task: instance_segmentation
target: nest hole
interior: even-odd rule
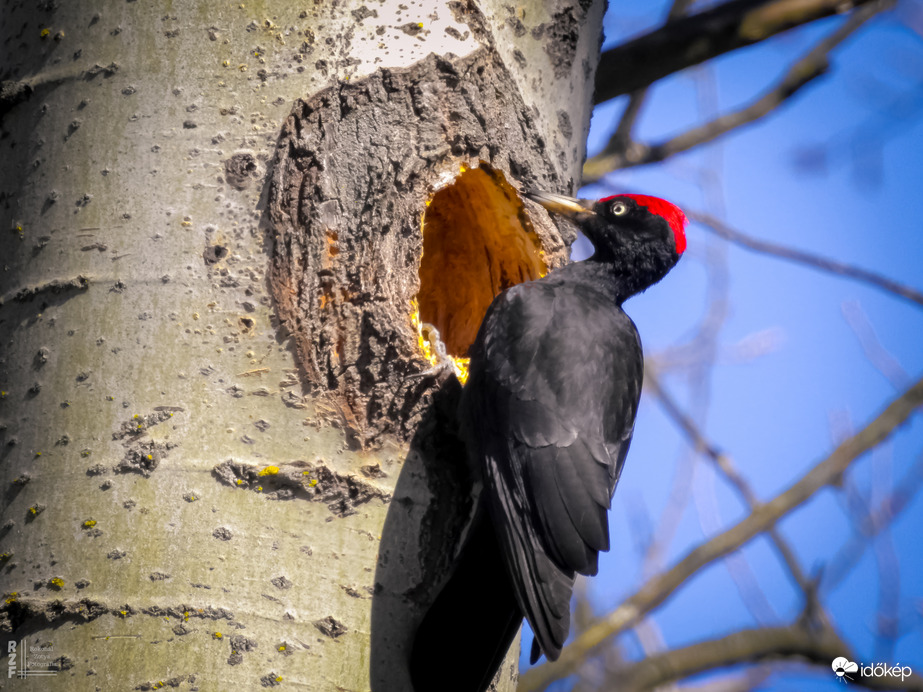
[[[417,298],[420,322],[431,324],[438,330],[448,355],[457,360],[466,358],[488,307],[496,295],[512,285],[544,276],[547,268],[539,238],[528,218],[524,205],[517,192],[500,171],[483,163],[477,168],[463,168],[453,182],[437,191],[428,203],[423,220],[423,250],[419,273],[420,289]]]

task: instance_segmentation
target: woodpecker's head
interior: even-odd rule
[[[551,212],[566,216],[574,221],[594,247],[595,253],[590,259],[594,261],[610,263],[622,272],[637,275],[641,284],[639,291],[657,282],[676,264],[686,247],[685,227],[688,222],[683,212],[671,203],[656,197],[634,194],[625,194],[608,197],[597,201],[575,199],[545,192],[525,191],[525,196],[540,204]]]

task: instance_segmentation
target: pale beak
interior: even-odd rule
[[[528,190],[523,190],[524,196],[538,203],[550,212],[560,214],[572,218],[577,218],[584,217],[589,214],[595,214],[593,207],[595,202],[591,200],[580,200],[556,194],[538,191]]]

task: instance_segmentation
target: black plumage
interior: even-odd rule
[[[480,512],[453,577],[419,629],[431,640],[440,627],[463,634],[453,655],[473,671],[468,681],[443,680],[439,690],[486,690],[524,614],[534,631],[533,663],[541,652],[556,660],[569,633],[571,594],[576,573],[595,575],[599,551],[609,549],[607,513],[630,445],[643,379],[643,355],[637,329],[620,307],[625,300],[663,278],[685,249],[684,216],[678,208],[660,199],[638,195],[621,195],[592,203],[541,193],[527,195],[551,211],[572,217],[596,248],[592,258],[565,266],[538,280],[516,285],[498,295],[489,308],[472,347],[470,371],[458,414],[474,475],[482,481]],[[426,692],[436,680],[419,672],[433,662],[432,645],[422,643],[418,633],[411,665],[416,692]],[[493,596],[463,596],[460,581],[482,581],[484,571],[501,586]],[[492,626],[477,620],[480,604],[489,604]],[[491,549],[471,547],[476,538]],[[499,554],[501,564],[485,564]]]

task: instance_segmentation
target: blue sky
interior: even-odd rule
[[[748,234],[854,264],[923,289],[923,39],[887,13],[872,20],[832,53],[832,69],[763,121],[659,165],[621,171],[582,191],[585,198],[632,191],[660,195],[686,208],[711,212]],[[651,358],[688,341],[707,308],[705,253],[726,254],[729,306],[718,336],[716,365],[705,371],[706,408],[690,398],[689,370],[675,369],[664,374],[664,383],[686,408],[702,414],[704,434],[729,454],[760,497],[768,500],[827,455],[846,430],[858,430],[886,405],[898,390],[868,361],[843,311],[859,312],[913,383],[923,371],[923,308],[870,287],[735,248],[693,224],[686,257],[662,283],[626,304]],[[636,427],[635,438],[611,514],[612,548],[588,588],[594,607],[602,614],[640,586],[637,535],[654,530],[666,506],[676,465],[688,462],[688,448],[655,401],[645,397]],[[725,112],[750,102],[842,19],[833,17],[712,61],[699,79],[689,71],[657,83],[635,130],[639,141],[660,141],[708,119],[709,109]],[[707,568],[656,612],[654,620],[667,646],[679,646],[758,624],[743,602],[723,562]],[[902,632],[892,658],[923,674],[923,555],[916,538],[923,523],[923,501],[918,496],[889,531],[899,565],[899,609]],[[810,575],[828,565],[853,532],[842,495],[826,489],[780,525]],[[851,574],[824,600],[841,631],[864,662],[876,660],[875,626],[880,579],[873,549],[866,551]],[[703,539],[703,531],[726,527],[743,516],[742,504],[705,461],[695,465],[691,495],[665,559],[668,566]],[[923,455],[923,416],[918,415],[883,447],[854,464],[849,478],[864,495],[888,493]],[[801,600],[768,542],[759,538],[742,551],[777,618],[770,624],[786,624],[800,613]],[[607,47],[659,24],[669,4],[611,1],[605,23]],[[793,667],[766,680],[760,690],[841,689],[831,671]],[[603,146],[626,101],[619,99],[596,108],[589,139],[590,155]],[[809,172],[796,163],[804,152],[824,151],[824,170]],[[758,358],[740,358],[740,342],[771,344]],[[720,175],[706,194],[697,182],[704,168]],[[634,636],[621,639],[630,658],[642,655]],[[712,99],[701,99],[713,83]]]

